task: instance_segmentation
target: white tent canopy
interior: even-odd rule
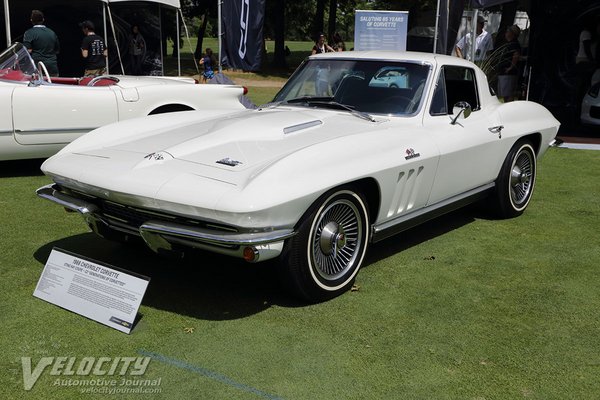
[[[113,36],[116,38],[114,30],[114,26],[110,9],[110,4],[136,1],[138,0],[98,0],[105,4],[104,31],[106,36],[106,11],[108,11],[108,16],[110,20],[111,29],[113,30]],[[4,9],[7,46],[8,48],[12,42],[10,24],[10,11],[9,0],[4,0]],[[178,9],[179,14],[183,21],[183,16],[181,9],[180,0],[143,0],[144,2],[155,3]],[[178,66],[179,74],[181,74],[181,69],[180,60],[178,57]],[[122,72],[124,72],[120,54],[118,54]],[[179,17],[176,18],[177,30],[179,32]],[[80,1],[91,1],[89,0],[77,0]],[[179,46],[179,42],[177,41],[176,45]],[[118,45],[117,47],[117,52],[119,53]],[[183,26],[186,28],[186,35],[187,33],[187,27]],[[189,42],[189,35],[188,40]]]
[[[9,0],[4,0],[4,10],[6,33],[7,47],[11,45],[10,22],[10,13]],[[161,4],[179,9],[181,9],[180,0],[143,0],[148,2]],[[99,0],[102,2],[107,4],[112,3],[120,3],[129,1],[133,0]],[[85,0],[83,1],[89,1]]]

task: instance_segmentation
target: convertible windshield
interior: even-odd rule
[[[38,72],[33,61],[30,56],[26,48],[20,43],[15,43],[0,54],[0,79],[15,81],[28,81]]]
[[[383,114],[406,115],[414,114],[419,108],[430,68],[420,63],[407,62],[333,59],[329,60],[313,59],[307,61],[290,79],[274,99],[275,102],[284,102],[314,106],[316,102],[304,101],[297,99],[330,98],[333,102],[347,106],[356,111],[373,114]]]

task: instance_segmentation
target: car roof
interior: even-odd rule
[[[310,56],[309,59],[343,59],[378,60],[401,61],[407,61],[434,64],[447,64],[464,66],[473,68],[475,66],[473,63],[458,57],[436,54],[419,52],[403,51],[381,50],[373,50],[369,51],[350,51],[323,53]]]

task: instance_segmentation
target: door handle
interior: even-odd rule
[[[498,134],[498,138],[500,139],[502,137],[501,134],[502,129],[504,129],[504,126],[502,125],[498,125],[500,126],[496,126],[488,128],[489,131],[494,134]]]

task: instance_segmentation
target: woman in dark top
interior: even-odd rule
[[[312,49],[312,54],[318,54],[328,52],[334,52],[335,50],[331,47],[325,43],[325,38],[324,34],[320,34],[314,45]]]

